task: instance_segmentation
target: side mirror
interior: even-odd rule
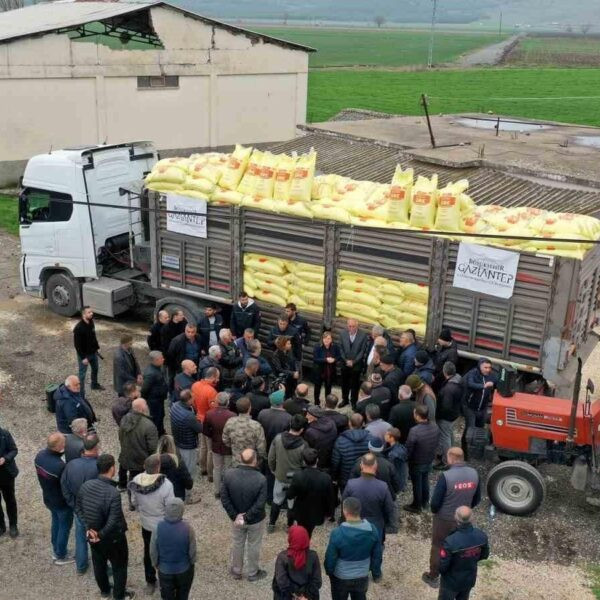
[[[589,378],[586,385],[586,389],[590,394],[594,394],[595,389],[594,382],[590,379]]]

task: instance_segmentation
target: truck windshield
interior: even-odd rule
[[[22,192],[19,199],[19,212],[21,224],[30,224],[34,222],[53,222],[68,221],[72,215],[73,209],[72,199],[69,195],[53,191],[42,190],[30,188],[26,188]]]

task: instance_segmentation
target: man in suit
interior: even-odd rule
[[[115,351],[113,361],[113,385],[116,394],[120,396],[123,392],[123,384],[131,382],[141,385],[144,382],[139,365],[132,349],[133,343],[133,337],[129,334],[123,334],[120,340],[120,347]]]
[[[358,328],[359,322],[355,319],[348,319],[347,324],[347,330],[340,333],[340,342],[342,361],[341,376],[342,398],[343,400],[340,407],[347,406],[350,400],[353,410],[358,400],[358,393],[360,385],[360,378],[363,370],[368,344],[368,336]]]

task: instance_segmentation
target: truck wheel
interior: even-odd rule
[[[487,482],[487,493],[492,503],[502,512],[516,516],[525,516],[534,512],[544,500],[546,492],[546,485],[540,473],[534,467],[522,461],[510,460],[499,464],[490,471]]]
[[[50,276],[46,282],[45,291],[49,306],[52,311],[63,316],[72,317],[78,312],[78,298],[77,289],[78,283],[68,276],[62,273],[58,273]]]
[[[167,310],[171,314],[176,310],[182,310],[184,313],[186,321],[191,324],[196,324],[198,316],[200,312],[200,306],[195,306],[197,305],[185,302],[176,302],[170,302],[161,306],[155,310],[155,314],[160,310]]]

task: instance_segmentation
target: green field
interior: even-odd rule
[[[309,67],[350,66],[369,66],[394,67],[427,64],[429,37],[428,31],[330,29],[282,27],[280,28],[259,28],[263,33],[315,48],[319,50],[310,56]],[[503,40],[497,34],[477,33],[455,33],[438,31],[435,36],[434,63],[440,64],[453,61],[463,54],[473,50]]]
[[[567,37],[547,36],[525,37],[510,54],[506,62],[512,65],[540,65],[563,66],[600,66],[600,37]]]
[[[19,231],[18,216],[18,206],[17,199],[13,196],[0,195],[0,229],[4,230],[14,235],[18,235]]]
[[[342,109],[350,107],[368,109],[390,113],[423,114],[419,102],[421,93],[431,95],[431,110],[432,114],[491,111],[502,114],[600,126],[600,77],[595,69],[511,69],[442,70],[410,72],[332,70],[328,71],[313,70],[309,74],[308,122],[317,122],[329,119]],[[559,99],[564,96],[595,97],[580,99]],[[551,97],[557,100],[535,100],[541,97]]]

